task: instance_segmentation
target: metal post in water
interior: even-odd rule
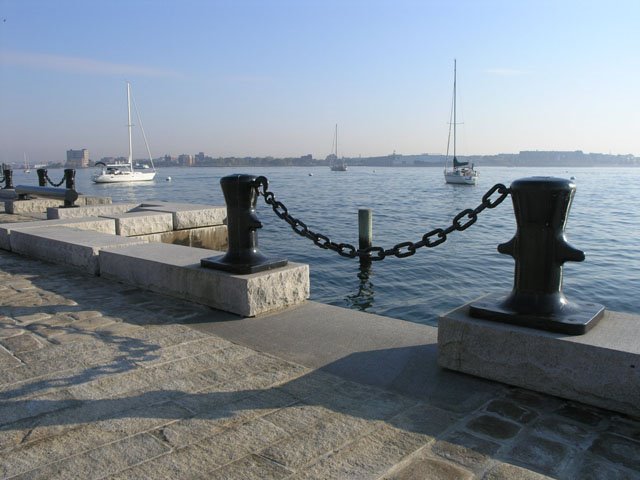
[[[358,210],[359,243],[359,248],[362,249],[370,248],[372,245],[372,209],[367,209],[362,208]]]
[[[568,244],[564,231],[576,186],[572,181],[553,177],[532,177],[514,181],[510,187],[517,226],[516,234],[512,240],[498,246],[498,252],[512,256],[515,260],[514,288],[509,295],[488,295],[471,304],[469,312],[471,316],[529,327],[575,335],[584,334],[597,323],[604,313],[604,308],[601,304],[569,302],[562,292],[562,266],[567,261],[584,261],[584,253]]]
[[[257,229],[261,228],[262,224],[257,217],[255,209],[258,193],[255,176],[243,174],[235,174],[221,178],[220,182],[226,202],[227,211],[228,249],[226,255],[201,259],[201,266],[238,274],[249,274],[284,266],[288,263],[286,259],[269,259],[259,252],[258,247]]]
[[[46,181],[47,171],[46,169],[37,169],[38,180],[40,188],[41,187],[43,187],[47,185]]]

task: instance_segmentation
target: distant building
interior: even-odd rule
[[[178,164],[184,166],[193,166],[194,164],[194,157],[191,155],[187,154],[183,154],[178,157]]]
[[[89,153],[87,149],[83,149],[79,150],[67,150],[66,155],[67,157],[65,166],[69,168],[85,168],[89,166]]]
[[[199,152],[199,153],[195,155],[195,163],[200,165],[204,164],[206,158],[204,152]]]

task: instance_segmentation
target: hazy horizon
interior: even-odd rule
[[[462,155],[492,155],[531,150],[640,155],[640,96],[635,85],[640,73],[636,36],[640,3],[629,0],[607,3],[603,1],[398,1],[206,1],[156,2],[140,0],[100,2],[27,0],[2,0],[0,28],[0,162],[17,162],[26,154],[32,163],[64,161],[66,149],[88,148],[92,159],[127,154],[125,80],[131,81],[153,157],[202,152],[213,157],[298,157],[309,154],[320,160],[331,153],[335,123],[339,126],[339,156],[364,156],[443,154],[446,149],[455,57],[458,63],[458,152]],[[146,157],[143,141],[136,133],[134,157]]]

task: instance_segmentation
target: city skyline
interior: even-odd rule
[[[26,154],[33,163],[62,160],[68,148],[88,148],[93,159],[127,154],[125,81],[130,81],[154,158],[167,154],[204,152],[215,157],[326,157],[331,151],[335,123],[339,129],[339,154],[348,157],[445,153],[451,100],[454,57],[458,62],[459,152],[463,155],[487,155],[532,150],[575,151],[640,155],[640,99],[634,84],[640,73],[635,34],[640,3],[624,0],[608,4],[602,1],[501,1],[323,1],[213,1],[156,2],[116,0],[109,2],[2,0],[0,28],[0,161],[14,163]],[[134,157],[146,157],[139,130],[134,141]]]

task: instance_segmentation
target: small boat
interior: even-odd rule
[[[346,162],[344,158],[340,159],[338,157],[338,136],[337,123],[335,127],[334,146],[334,154],[329,155],[330,163],[330,167],[331,171],[347,171],[347,166]]]
[[[172,177],[171,176],[167,176],[165,179],[165,181],[169,182],[172,181]]]
[[[30,173],[31,170],[30,169],[28,159],[26,155],[26,153],[24,153],[24,161],[25,165],[24,169],[24,173]]]
[[[129,143],[128,158],[127,162],[109,164],[97,161],[95,165],[101,167],[99,171],[93,175],[92,180],[95,183],[120,183],[129,182],[152,181],[155,177],[156,173],[140,117],[138,114],[138,121],[140,125],[142,134],[149,157],[150,166],[151,172],[135,170],[133,162],[132,141],[131,102],[131,92],[130,83],[127,81],[127,97],[128,119],[128,135]]]
[[[453,153],[452,166],[449,170],[447,167],[447,161],[445,161],[445,168],[444,172],[445,182],[451,184],[455,184],[476,185],[478,176],[478,173],[475,169],[472,163],[470,167],[468,162],[458,161],[456,154],[456,128],[457,124],[456,111],[456,78],[457,74],[456,69],[456,60],[454,60],[454,74],[453,93],[452,116],[452,120],[449,125],[449,138],[447,146],[447,160],[449,157],[449,141],[453,138]],[[453,136],[450,133],[453,126]]]

